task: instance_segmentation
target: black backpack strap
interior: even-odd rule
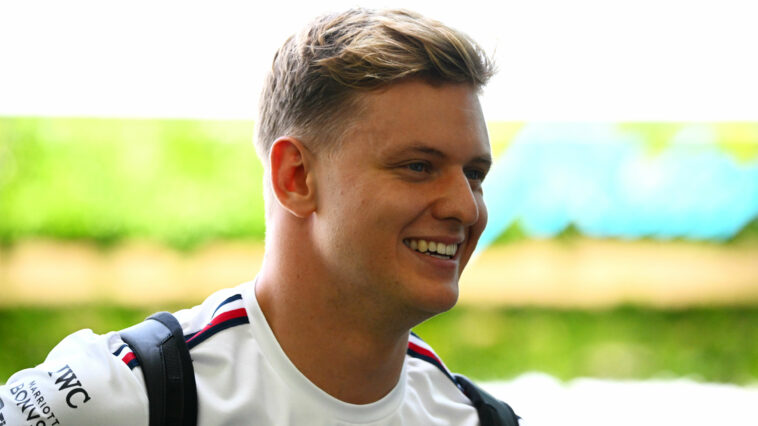
[[[182,328],[174,316],[167,312],[160,312],[151,316],[141,323],[121,331],[120,336],[131,348],[140,364],[145,381],[149,403],[149,426],[195,426],[197,422],[197,394],[193,366],[183,334]]]
[[[519,422],[519,418],[508,404],[494,397],[479,387],[462,375],[455,374],[454,377],[466,396],[471,400],[478,413],[481,426],[518,426]]]

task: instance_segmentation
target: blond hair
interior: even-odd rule
[[[308,148],[314,151],[337,145],[342,134],[357,117],[360,110],[360,92],[378,89],[403,79],[418,77],[433,83],[467,83],[478,89],[484,85],[494,72],[493,64],[480,47],[467,36],[438,22],[406,10],[383,10],[352,9],[343,13],[326,15],[317,18],[300,33],[289,38],[276,54],[261,95],[257,127],[256,148],[265,166],[270,148],[276,139],[285,135],[301,138]]]

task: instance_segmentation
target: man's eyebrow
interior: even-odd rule
[[[490,168],[493,162],[491,155],[487,154],[487,155],[478,156],[472,159],[470,163],[475,163],[480,164],[488,169]]]
[[[431,155],[437,157],[441,158],[445,158],[447,156],[443,152],[435,148],[430,147],[426,145],[421,144],[417,144],[403,149],[395,154],[403,154],[417,152]]]
[[[419,144],[410,146],[393,153],[393,156],[400,156],[408,153],[412,153],[416,152],[430,155],[443,159],[447,157],[445,153],[435,148],[422,144]],[[487,154],[475,157],[470,160],[470,163],[477,163],[487,167],[487,168],[491,167],[493,161],[490,154]]]

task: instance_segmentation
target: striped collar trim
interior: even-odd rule
[[[228,328],[239,325],[249,323],[249,319],[242,298],[241,294],[236,294],[223,301],[214,311],[210,320],[207,325],[197,332],[184,336],[188,347],[190,350],[210,337],[219,332]]]
[[[221,331],[234,326],[250,322],[240,294],[236,294],[228,298],[218,305],[214,311],[208,324],[199,331],[184,336],[188,349],[191,349],[215,334]],[[112,353],[131,369],[139,366],[139,362],[131,348],[125,343]]]
[[[435,366],[458,387],[460,387],[458,383],[439,357],[427,343],[422,340],[419,336],[412,332],[411,331],[409,338],[407,353],[408,356],[428,362]]]

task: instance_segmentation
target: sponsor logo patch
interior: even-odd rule
[[[78,408],[79,404],[83,404],[89,401],[91,398],[88,393],[84,388],[74,372],[69,365],[66,365],[55,372],[48,372],[49,376],[57,375],[55,382],[56,385],[60,384],[59,391],[67,391],[66,400],[68,406],[74,409]]]

